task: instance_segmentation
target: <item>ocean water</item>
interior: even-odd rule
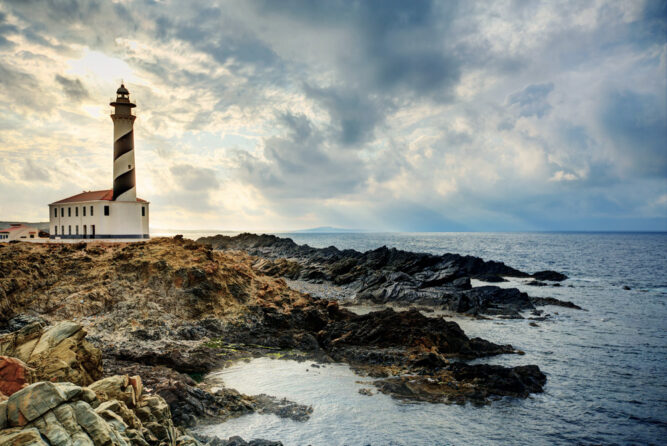
[[[314,407],[312,418],[307,423],[281,419],[273,415],[248,415],[219,424],[201,427],[200,431],[226,438],[233,435],[281,440],[285,445],[342,445],[595,444],[667,444],[667,233],[440,233],[436,234],[278,234],[315,247],[331,246],[368,250],[384,245],[412,251],[436,253],[455,252],[499,261],[528,272],[552,268],[571,277],[560,287],[533,287],[518,279],[500,285],[517,287],[533,296],[550,296],[575,302],[587,311],[580,311],[556,307],[542,307],[552,317],[534,327],[526,320],[474,320],[462,317],[455,318],[469,336],[479,336],[498,343],[509,343],[526,352],[526,356],[506,355],[480,361],[508,365],[537,364],[549,378],[544,392],[525,399],[503,398],[483,407],[401,402],[382,394],[360,395],[359,388],[372,388],[368,378],[358,377],[344,363],[317,368],[310,364],[264,358],[238,363],[209,377],[247,394],[268,393]]]

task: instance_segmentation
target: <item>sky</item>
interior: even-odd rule
[[[88,190],[112,188],[113,131],[109,103],[122,80],[136,103],[135,148],[138,195],[151,202],[151,228],[242,230],[288,230],[324,226],[382,231],[436,232],[447,231],[667,230],[667,1],[334,1],[114,1],[104,0],[16,1],[0,0],[0,220],[48,221],[48,203]]]

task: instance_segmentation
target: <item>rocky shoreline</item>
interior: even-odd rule
[[[197,241],[222,251],[242,251],[258,258],[253,267],[259,272],[299,283],[299,287],[319,297],[351,301],[358,303],[418,305],[469,315],[485,315],[521,318],[521,312],[543,305],[556,305],[580,310],[574,303],[551,298],[534,298],[514,288],[503,288],[492,285],[473,287],[470,279],[493,283],[506,281],[505,277],[532,279],[528,284],[534,286],[558,286],[568,276],[555,271],[540,271],[530,274],[495,261],[486,261],[480,258],[455,254],[434,255],[410,252],[384,247],[362,253],[352,249],[340,250],[332,246],[325,248],[313,248],[307,245],[298,245],[293,240],[265,234],[261,235],[245,233],[235,236],[219,235],[201,238]]]
[[[271,413],[301,421],[307,420],[313,408],[264,395],[248,396],[227,388],[209,388],[199,380],[206,374],[239,359],[264,356],[347,363],[360,374],[374,377],[376,389],[397,398],[422,401],[484,404],[496,397],[507,396],[523,398],[543,390],[547,377],[534,365],[507,367],[466,363],[468,359],[518,353],[513,347],[466,336],[457,324],[438,317],[428,317],[418,310],[398,311],[389,308],[359,316],[345,309],[336,300],[322,299],[290,289],[283,279],[264,273],[263,261],[279,264],[241,252],[221,252],[178,236],[131,244],[106,244],[42,245],[22,243],[0,246],[0,334],[0,353],[9,361],[23,361],[23,381],[0,398],[0,444],[70,444],[50,432],[60,432],[64,438],[87,438],[88,444],[167,444],[171,445],[224,444],[247,444],[239,439],[197,439],[187,430],[202,422],[215,422],[252,412]],[[471,277],[515,271],[493,261],[480,265],[468,259]],[[33,411],[44,399],[35,389],[57,396],[58,405]],[[81,419],[58,418],[58,412],[70,412],[80,410]],[[82,420],[91,420],[100,425],[89,431]],[[430,285],[448,287],[459,278]],[[167,428],[155,433],[150,422]],[[104,439],[95,439],[93,432],[103,432]],[[0,387],[9,378],[0,374]],[[420,262],[434,265],[426,256]],[[405,256],[395,251],[389,258]]]

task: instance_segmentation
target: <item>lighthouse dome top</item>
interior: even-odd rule
[[[119,95],[124,94],[129,94],[129,92],[124,85],[125,84],[120,84],[122,85],[118,88],[116,93]]]

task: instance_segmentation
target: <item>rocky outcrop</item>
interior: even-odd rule
[[[46,328],[44,321],[37,321],[28,324],[16,331],[0,336],[0,354],[17,358],[34,369],[33,373],[37,379],[47,379],[51,381],[70,382],[86,386],[102,376],[102,359],[101,352],[95,348],[85,339],[86,332],[81,325],[66,320]]]
[[[466,336],[457,324],[411,311],[382,311],[360,316],[341,308],[336,301],[315,298],[289,288],[283,279],[265,275],[252,266],[263,261],[240,252],[220,252],[191,241],[175,238],[131,244],[107,244],[45,245],[21,243],[0,249],[0,308],[0,330],[8,332],[0,337],[0,354],[17,357],[34,369],[38,380],[70,381],[90,391],[101,404],[114,400],[114,411],[128,427],[138,425],[125,409],[131,410],[143,426],[160,426],[159,436],[173,440],[171,425],[165,421],[163,402],[168,408],[174,428],[193,425],[203,418],[223,419],[249,412],[268,412],[303,420],[310,414],[307,406],[241,394],[230,389],[207,389],[193,380],[229,361],[269,354],[290,357],[349,362],[359,372],[386,378],[416,373],[443,382],[460,382],[465,389],[478,387],[475,377],[456,379],[451,372],[443,372],[449,361],[514,352],[512,347]],[[494,274],[512,273],[505,265],[457,257],[450,257],[453,280],[439,266],[444,259],[384,249],[364,257],[360,269],[351,263],[359,254],[332,263],[331,274],[352,279],[346,286],[368,275],[372,268],[390,276],[395,284],[410,281],[402,273],[434,287],[456,287],[469,300],[458,304],[491,309],[495,304],[493,291],[482,295],[460,271]],[[140,399],[145,393],[162,398],[154,401],[155,419],[142,415]],[[291,261],[277,261],[289,269],[295,266]],[[331,255],[337,258],[342,251],[332,248]],[[486,395],[493,395],[494,386],[487,386]],[[101,355],[107,375],[102,379]],[[460,391],[460,397],[466,399],[472,393]],[[508,296],[519,303],[524,296]]]
[[[566,275],[553,271],[541,271],[531,275],[496,261],[485,261],[477,257],[454,254],[436,255],[410,252],[384,247],[362,253],[354,250],[339,250],[333,246],[319,249],[304,245],[298,245],[288,238],[281,238],[271,235],[241,234],[233,237],[220,235],[200,238],[198,242],[219,250],[239,250],[260,258],[252,266],[263,274],[311,283],[325,283],[335,287],[339,298],[353,298],[357,301],[371,302],[377,304],[426,305],[451,311],[470,314],[502,315],[519,318],[519,311],[534,309],[535,302],[529,297],[515,289],[509,290],[493,286],[472,288],[470,278],[489,282],[503,282],[503,277],[532,278],[539,280],[560,281],[566,279]]]
[[[511,368],[485,364],[471,365],[459,362],[443,366],[437,373],[427,376],[416,374],[385,378],[373,382],[379,391],[400,399],[415,401],[464,403],[470,401],[476,404],[484,404],[491,398],[500,396],[519,397],[524,398],[533,393],[539,393],[546,382],[546,376],[535,366],[522,366]]]
[[[374,312],[329,324],[318,333],[318,342],[336,358],[349,358],[357,355],[350,351],[362,346],[364,351],[370,349],[386,349],[409,348],[416,352],[435,352],[451,357],[474,358],[506,353],[513,353],[514,349],[509,345],[497,345],[479,338],[470,339],[455,322],[450,322],[440,318],[428,318],[416,310],[396,312],[390,309]],[[404,363],[406,358],[397,358]]]
[[[167,404],[158,396],[139,394],[135,406],[130,408],[123,402],[115,399],[101,400],[93,390],[67,383],[37,382],[13,394],[7,401],[0,403],[0,444],[23,445],[66,445],[70,444],[91,445],[126,446],[166,445],[175,446],[181,442],[182,433],[173,426]],[[105,383],[104,388],[122,393],[123,389],[119,388],[115,389],[115,384],[122,384],[127,377],[122,377],[113,381],[114,384]]]

